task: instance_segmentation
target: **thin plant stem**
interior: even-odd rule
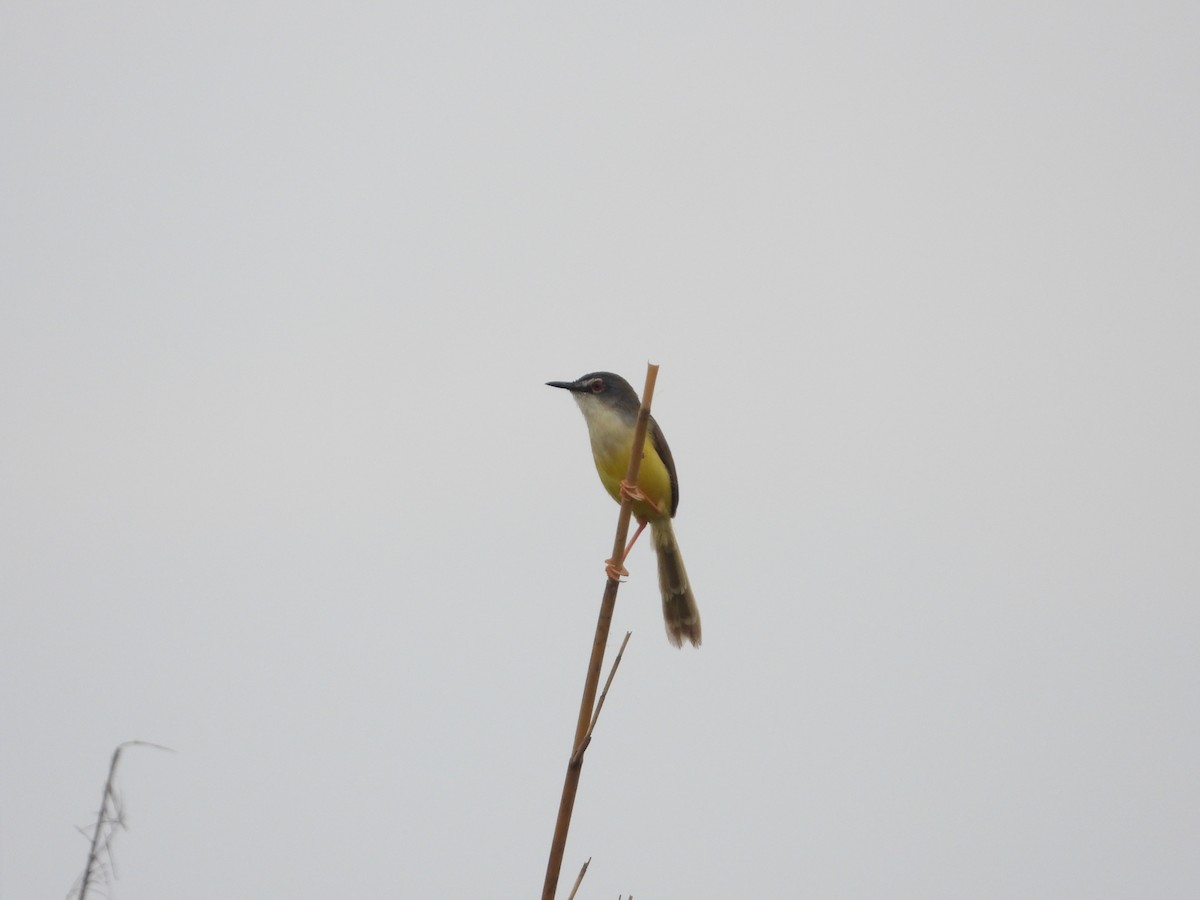
[[[591,857],[586,861],[584,862],[571,890],[567,900],[574,900],[582,881],[591,862]]]
[[[583,741],[576,749],[572,757],[572,761],[580,758],[590,743],[595,727],[618,667],[623,657],[624,652],[632,633],[628,630],[614,659],[603,689],[600,693],[593,715]]]
[[[542,900],[554,900],[563,859],[570,822],[582,768],[583,754],[578,751],[587,736],[593,717],[603,660],[614,611],[619,582],[610,574],[603,594],[573,742],[564,782],[543,888]],[[636,485],[642,459],[658,365],[648,364],[641,406],[636,423],[630,457],[625,480],[631,485]],[[612,557],[613,569],[622,567],[632,510],[632,498],[622,500],[614,541]]]
[[[131,746],[146,746],[172,752],[171,748],[145,741],[135,740],[122,743],[115,748],[111,760],[109,772],[103,788],[102,801],[97,820],[95,824],[85,868],[81,876],[78,892],[78,900],[86,900],[93,874],[101,864],[99,855],[110,848],[113,835],[112,826],[123,824],[119,806],[119,802],[114,784],[117,767],[123,750]]]

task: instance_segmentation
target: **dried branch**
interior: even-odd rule
[[[107,881],[115,869],[112,853],[112,843],[118,828],[126,828],[123,803],[115,787],[115,779],[118,762],[124,748],[132,746],[144,746],[172,752],[171,748],[144,741],[135,740],[122,743],[115,748],[111,760],[109,772],[102,793],[102,803],[92,833],[89,853],[83,872],[77,882],[79,886],[68,893],[68,898],[75,897],[79,900],[85,900],[91,883],[99,872]]]
[[[570,757],[565,778],[543,889],[542,900],[554,900],[582,766],[582,748],[593,720],[603,658],[613,615],[619,582],[610,575],[603,595]],[[625,481],[632,485],[636,485],[642,459],[658,365],[648,364],[641,406],[638,416]],[[615,569],[619,569],[623,562],[629,526],[632,515],[632,499],[624,498],[621,505],[611,558]]]
[[[570,893],[567,900],[574,900],[577,892],[589,866],[591,861],[591,857],[583,864]]]
[[[620,663],[632,632],[627,631],[617,654],[613,662],[604,687],[599,696],[594,713],[583,741],[576,749],[572,757],[571,763],[579,761],[590,742],[595,727],[617,669]]]

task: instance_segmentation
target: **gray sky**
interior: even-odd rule
[[[583,897],[1187,898],[1200,895],[1200,261],[1200,6],[1139,3],[710,4],[10,3],[0,13],[0,580],[0,898],[63,897],[77,873],[112,747],[135,737],[178,751],[130,750],[119,778],[131,830],[118,836],[116,898],[530,897],[539,892],[617,510],[598,485],[575,405],[542,382],[613,368],[640,386],[647,359],[662,364],[655,408],[678,460],[682,499],[676,528],[705,622],[704,649],[680,653],[665,642],[649,547],[635,550],[613,628],[634,633],[585,767],[563,878],[592,856]]]

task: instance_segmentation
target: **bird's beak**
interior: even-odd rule
[[[577,382],[570,382],[552,381],[545,383],[549,386],[564,389],[571,391],[578,392],[582,390],[582,386]]]

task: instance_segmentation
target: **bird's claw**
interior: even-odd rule
[[[618,564],[612,559],[606,559],[605,572],[609,579],[614,582],[620,583],[621,579],[629,577],[629,573],[623,564]]]
[[[621,480],[619,487],[619,496],[624,500],[628,500],[636,502],[645,502],[652,506],[656,506],[637,484],[631,484],[625,480]]]

